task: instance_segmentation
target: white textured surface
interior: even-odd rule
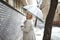
[[[43,20],[43,16],[42,12],[39,8],[32,5],[28,5],[23,7],[25,9],[35,16],[41,19],[42,20]]]
[[[0,2],[0,40],[20,40],[22,32],[21,34],[21,25],[22,25],[25,18],[26,17],[22,15],[16,11],[3,4]]]

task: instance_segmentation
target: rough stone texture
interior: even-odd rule
[[[22,35],[21,27],[20,27],[22,24],[25,18],[25,17],[14,10],[8,7],[0,2],[0,40],[20,40],[20,39]]]

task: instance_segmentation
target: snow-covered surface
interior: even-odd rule
[[[60,0],[57,1],[60,2]]]
[[[54,40],[60,40],[60,28],[58,27],[53,27],[52,30],[51,39]]]
[[[60,27],[57,27],[57,26],[52,26],[52,34],[51,34],[51,40],[60,40]],[[40,26],[37,26],[38,28],[36,28],[37,31],[35,31],[37,34],[41,34],[41,36],[38,37],[37,40],[39,39],[39,40],[42,40],[43,37],[43,34],[44,34],[44,24],[41,23]],[[38,35],[35,36],[37,37]],[[40,39],[39,38],[40,38]]]
[[[37,40],[42,40],[43,39],[44,31],[44,26],[43,28],[44,24],[41,24],[41,25],[33,28],[34,30],[35,35],[36,39]],[[60,40],[60,28],[56,26],[53,26],[52,29],[51,40]]]
[[[51,40],[60,40],[60,28],[58,27],[53,27],[52,29]],[[43,31],[44,33],[44,28],[41,29],[37,27],[35,29],[34,27],[35,37],[36,35],[36,40],[42,40],[43,38],[43,33],[44,35]]]

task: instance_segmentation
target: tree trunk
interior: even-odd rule
[[[43,40],[51,40],[51,36],[52,24],[54,17],[57,6],[58,2],[58,0],[51,0],[50,9],[46,19],[45,27]]]

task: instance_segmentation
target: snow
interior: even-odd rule
[[[44,31],[44,27],[41,27],[45,24],[41,24],[39,28],[39,26],[33,28],[34,30],[35,35],[36,39],[37,40],[42,40],[43,39]],[[52,29],[51,40],[60,40],[60,28],[56,26],[53,26]]]
[[[60,2],[60,0],[57,1]]]
[[[40,23],[40,26],[39,23],[35,29],[34,27],[35,37],[36,35],[36,40],[42,40],[43,39],[44,31],[44,25],[45,27],[44,23]],[[60,40],[60,27],[56,26],[52,26],[52,31],[51,36],[51,40]]]
[[[51,39],[56,40],[60,40],[60,28],[58,27],[53,27],[52,32]]]

